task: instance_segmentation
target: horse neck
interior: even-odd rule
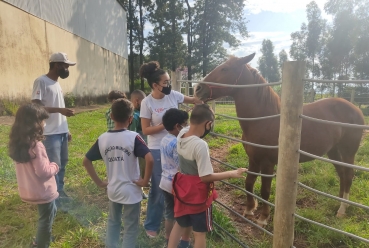
[[[278,114],[280,113],[280,99],[279,97],[270,86],[263,86],[261,87],[257,87],[237,89],[236,93],[234,97],[236,108],[237,116],[243,118],[253,118],[266,116]]]

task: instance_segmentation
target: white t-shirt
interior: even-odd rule
[[[150,151],[140,136],[135,132],[123,129],[124,130],[111,130],[101,135],[85,156],[91,161],[94,161],[102,159],[106,165],[108,181],[107,192],[109,199],[114,202],[124,204],[134,204],[140,202],[142,199],[142,192],[141,187],[137,186],[134,182],[140,178],[140,172],[139,168],[138,157],[144,158]]]
[[[162,171],[161,180],[159,186],[162,189],[168,192],[168,193],[172,193],[172,183],[174,176],[179,170],[179,163],[177,149],[177,137],[169,133],[162,139],[160,149],[161,159]]]
[[[172,90],[170,94],[165,96],[161,99],[157,99],[153,98],[151,94],[144,98],[141,103],[140,116],[142,118],[151,119],[150,126],[159,126],[162,122],[162,118],[164,114],[168,109],[173,108],[178,108],[178,104],[184,102],[184,95],[176,91]],[[149,149],[160,149],[160,143],[162,139],[168,132],[165,129],[160,132],[155,134],[148,135],[148,145]]]
[[[179,161],[179,165],[181,173],[189,175],[197,175],[201,177],[206,176],[213,173],[213,168],[210,159],[208,144],[202,139],[197,136],[192,136],[181,138],[186,132],[188,132],[189,128],[183,128],[180,132],[177,138],[177,150]]]
[[[42,75],[34,81],[32,96],[32,100],[36,99],[41,101],[44,105],[46,107],[65,108],[65,104],[62,90],[59,83],[51,79],[45,75]],[[49,118],[45,120],[46,125],[44,129],[44,135],[48,135],[65,133],[69,133],[68,126],[66,116],[59,113],[50,113]]]

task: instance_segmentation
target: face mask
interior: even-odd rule
[[[209,130],[208,128],[207,130],[206,125],[210,122],[206,122],[205,125],[205,130],[203,135],[199,137],[202,139],[203,138],[210,133],[211,129],[211,126]]]
[[[69,70],[64,68],[65,67],[63,67],[59,69],[58,72],[59,77],[63,79],[67,78],[69,75]]]
[[[168,87],[162,87],[162,88],[161,92],[166,95],[169,95],[171,91],[171,85],[166,86]]]

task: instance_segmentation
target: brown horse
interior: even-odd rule
[[[301,150],[320,156],[327,154],[330,159],[353,164],[356,153],[359,147],[363,130],[318,123],[303,119],[302,123],[301,144]],[[252,118],[275,115],[280,113],[280,99],[270,86],[242,88],[236,88],[198,84],[195,90],[196,96],[205,101],[231,95],[235,101],[237,116],[241,118]],[[205,77],[203,81],[232,85],[233,84],[243,85],[250,84],[267,84],[257,70],[246,64],[254,58],[254,54],[241,58],[232,57],[217,67]],[[338,98],[331,98],[304,105],[303,110],[304,115],[320,119],[339,122],[364,125],[364,118],[361,110],[346,100]],[[242,140],[259,144],[277,146],[278,142],[280,119],[278,118],[254,121],[240,121],[240,125],[243,131]],[[267,174],[272,174],[278,159],[278,149],[272,149],[260,148],[243,144],[249,159],[249,171]],[[339,197],[348,199],[354,173],[353,169],[335,165],[336,170],[340,179],[340,188]],[[272,178],[262,177],[261,195],[263,199],[268,200],[270,194]],[[252,215],[258,204],[251,195],[247,195],[246,207],[244,215]],[[268,204],[263,204],[258,224],[266,226],[270,213]],[[245,183],[246,190],[252,192],[257,176],[248,174]],[[342,203],[336,216],[344,216],[348,204]],[[309,157],[300,155],[300,162],[305,162],[313,159]]]

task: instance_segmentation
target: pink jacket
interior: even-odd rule
[[[29,151],[31,157],[31,161],[26,163],[19,163],[15,162],[17,182],[20,196],[23,201],[34,204],[42,204],[50,202],[56,199],[60,195],[57,191],[57,187],[55,177],[59,170],[58,164],[49,161],[45,148],[42,142],[37,142],[35,147]],[[35,155],[36,157],[32,159]]]

